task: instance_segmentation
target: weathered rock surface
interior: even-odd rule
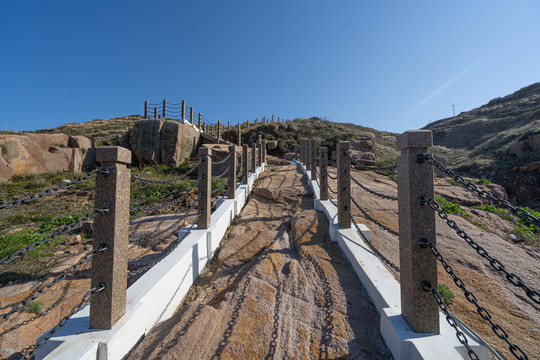
[[[290,153],[285,153],[284,155],[284,159],[287,160],[291,161],[295,158],[296,154],[293,152],[288,152]]]
[[[3,169],[0,181],[5,181],[14,176],[18,175],[37,174],[46,172],[63,171],[69,171],[74,172],[81,171],[83,167],[83,163],[90,167],[95,165],[95,156],[87,146],[93,147],[93,145],[90,139],[80,136],[75,137],[76,141],[70,141],[71,137],[64,134],[37,134],[30,133],[26,134],[8,134],[0,135],[0,145],[2,156],[0,163],[0,169]],[[75,146],[83,146],[82,149]]]
[[[276,140],[271,140],[267,142],[267,150],[273,150],[277,149],[278,145],[278,141]]]
[[[303,210],[311,207],[313,199],[306,191],[304,181],[295,168],[288,166],[262,174],[256,191],[231,229],[212,264],[205,269],[187,297],[193,300],[170,319],[160,324],[149,333],[128,359],[207,359],[211,358],[234,359],[263,359],[268,356],[275,359],[306,358],[386,359],[391,357],[380,335],[378,314],[349,264],[335,244],[327,243],[328,224],[324,215],[313,210]]]
[[[200,142],[200,133],[191,126],[177,121],[161,120],[139,120],[129,132],[129,134],[121,138],[125,144],[125,137],[129,136],[129,147],[138,161],[142,164],[154,165],[159,164],[166,164],[172,166],[178,166],[193,154],[197,148]]]

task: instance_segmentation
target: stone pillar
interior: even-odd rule
[[[311,159],[311,177],[312,181],[317,179],[317,175],[316,156],[316,148],[315,139],[311,139],[309,140]]]
[[[149,114],[148,111],[148,101],[145,101],[144,104],[144,119],[148,119]]]
[[[237,140],[238,146],[242,146],[241,131],[241,125],[242,124],[238,123],[238,142]]]
[[[198,126],[199,130],[201,130],[202,114],[203,113],[199,113],[198,116]]]
[[[154,107],[154,119],[157,119],[158,117],[158,111],[157,107]]]
[[[94,229],[93,249],[97,249],[103,246],[107,247],[107,251],[96,253],[92,259],[92,273],[91,286],[95,287],[102,283],[105,285],[105,289],[94,296],[91,301],[89,327],[93,329],[111,329],[118,320],[125,314],[126,306],[128,247],[131,172],[127,165],[131,164],[131,152],[124,148],[116,146],[105,146],[97,149],[96,160],[100,163],[102,169],[109,169],[109,175],[98,174],[95,180],[95,207],[98,209],[108,205],[109,213],[95,216]]]
[[[351,200],[347,192],[351,193],[350,178],[350,159],[346,153],[350,147],[350,143],[346,141],[338,142],[337,151],[337,171],[338,213],[338,225],[342,228],[351,228],[351,220],[348,211],[351,211]]]
[[[228,125],[227,129],[230,130],[231,128],[230,121],[228,121]]]
[[[299,155],[299,146],[300,145],[296,144],[294,146],[295,155],[295,159],[298,159]]]
[[[327,147],[321,147],[319,155],[320,173],[320,200],[328,200],[328,168],[327,151]]]
[[[193,124],[194,118],[194,111],[193,107],[190,107],[190,123]]]
[[[230,167],[228,179],[228,189],[227,196],[230,200],[235,198],[236,190],[236,180],[237,176],[236,171],[236,146],[231,144],[228,148],[230,156],[229,163]]]
[[[271,121],[272,123],[276,122],[274,120],[274,114],[272,114]]]
[[[305,167],[305,139],[302,139],[301,142],[301,146],[300,148],[301,152],[300,154],[301,162]]]
[[[434,199],[433,167],[426,162],[417,162],[417,155],[421,153],[427,154],[428,148],[433,145],[431,131],[426,130],[406,131],[397,137],[397,148],[401,153],[397,160],[398,184],[399,245],[401,284],[401,307],[403,316],[413,331],[420,333],[439,333],[439,311],[438,306],[431,293],[422,290],[422,281],[428,281],[435,290],[438,286],[437,267],[437,260],[429,248],[423,248],[418,244],[421,239],[436,243],[435,213],[428,205],[419,205],[419,198],[423,196]]]
[[[166,99],[163,99],[162,112],[162,118],[166,118],[167,110],[167,103]]]
[[[256,171],[257,166],[256,164],[257,160],[257,156],[256,143],[253,143],[252,146],[252,172],[255,173]]]
[[[198,173],[199,177],[198,184],[198,190],[199,200],[198,204],[199,218],[197,223],[198,229],[208,229],[211,225],[211,185],[212,163],[212,159],[211,157],[212,153],[211,149],[204,147],[199,147],[199,153],[200,163],[198,167]]]
[[[267,141],[268,140],[264,139],[262,141],[262,162],[265,163],[266,163],[267,149]]]
[[[248,147],[246,143],[245,145],[243,145],[242,167],[243,168],[242,179],[242,184],[248,184]]]
[[[185,100],[182,100],[181,105],[181,120],[184,121],[185,119],[185,115],[186,105]]]
[[[305,139],[305,149],[306,163],[305,163],[307,172],[308,171],[311,171],[311,154],[310,145],[310,141],[309,139]]]
[[[219,145],[219,140],[221,136],[221,122],[222,121],[218,120],[217,127],[217,135],[218,143]]]
[[[255,119],[255,124],[253,125],[258,126],[258,118]]]

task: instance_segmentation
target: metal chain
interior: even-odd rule
[[[496,198],[488,192],[484,190],[482,191],[474,184],[465,180],[462,176],[458,175],[452,170],[447,168],[441,163],[436,161],[432,155],[421,153],[417,155],[417,161],[421,162],[426,161],[431,165],[442,171],[448,176],[453,178],[458,183],[484,200],[489,200],[498,207],[507,209],[516,216],[529,222],[539,227],[540,227],[540,219],[522,208],[512,206],[507,200]]]
[[[53,281],[40,288],[33,293],[25,299],[16,303],[11,305],[12,309],[8,312],[0,315],[0,324],[1,324],[8,320],[9,317],[15,313],[23,311],[27,305],[42,295],[46,293],[55,285],[60,282],[64,280],[71,274],[77,271],[80,266],[90,261],[97,252],[104,252],[108,249],[107,245],[103,244],[102,246],[89,252],[82,258],[78,262],[67,269],[62,273],[56,276]],[[40,286],[44,283],[42,283],[38,286]]]
[[[505,266],[498,260],[490,256],[484,248],[476,242],[464,231],[460,229],[456,223],[448,218],[448,214],[440,208],[439,204],[433,199],[423,196],[418,199],[419,204],[422,205],[428,204],[430,208],[436,211],[440,218],[446,221],[447,225],[451,228],[455,230],[458,235],[463,239],[482,257],[489,261],[492,268],[500,272],[504,272],[508,281],[515,286],[523,289],[528,297],[536,303],[540,305],[540,292],[532,289],[527,286],[519,276],[506,270]]]
[[[368,192],[380,198],[396,201],[399,199],[396,197],[383,194],[370,189],[366,187],[362,184],[356,179],[351,175],[350,177],[359,187]]]
[[[168,208],[180,202],[185,199],[186,196],[190,194],[192,190],[196,188],[197,184],[196,184],[189,188],[188,188],[186,192],[179,197],[167,203],[160,205],[153,206],[149,206],[143,207],[145,206],[130,207],[130,211],[138,212],[145,211],[150,211],[152,212],[163,209]]]
[[[420,246],[425,248],[429,247],[438,260],[443,266],[445,271],[450,275],[456,286],[462,290],[466,299],[472,304],[476,306],[476,310],[482,319],[489,322],[495,335],[496,335],[507,343],[512,354],[518,359],[528,359],[527,355],[517,346],[510,341],[506,332],[500,325],[496,324],[492,321],[492,317],[488,310],[478,304],[476,296],[467,289],[461,278],[456,275],[454,270],[446,261],[434,243],[425,241],[419,244]]]
[[[396,236],[399,236],[399,232],[396,231],[392,229],[381,223],[372,217],[359,205],[357,201],[353,198],[348,189],[345,189],[346,194],[347,194],[357,208],[364,214],[367,219],[371,221],[384,230]]]
[[[439,307],[446,317],[447,322],[454,328],[456,332],[456,336],[459,342],[464,345],[467,350],[470,359],[475,360],[479,360],[479,359],[475,352],[471,348],[468,343],[468,339],[467,338],[462,331],[460,331],[458,327],[455,319],[450,313],[446,305],[437,290],[431,286],[430,282],[424,281],[422,285],[423,290],[427,292],[431,292],[436,300]]]
[[[233,153],[230,152],[228,156],[222,160],[218,162],[218,161],[212,163],[213,167],[215,165],[220,165],[224,163],[229,160],[231,156]]]
[[[100,283],[99,285],[89,290],[83,297],[80,303],[75,306],[70,312],[70,313],[60,320],[58,324],[50,330],[47,334],[37,341],[35,345],[31,345],[31,346],[23,350],[23,355],[20,359],[29,359],[33,358],[36,350],[44,346],[51,337],[55,334],[68,322],[71,317],[89,303],[90,301],[96,293],[103,291],[106,287],[104,283]]]
[[[216,176],[212,176],[212,178],[222,178],[226,176],[230,170],[231,166],[230,164],[225,171],[224,171],[220,174]]]
[[[105,206],[99,209],[93,209],[84,216],[73,222],[57,230],[52,234],[46,236],[41,240],[33,243],[29,245],[25,248],[17,251],[1,259],[0,260],[0,264],[7,264],[27,253],[34,250],[38,248],[42,245],[50,242],[60,235],[72,230],[76,227],[80,225],[85,221],[89,220],[93,218],[98,214],[105,214],[109,212],[109,206]]]
[[[182,238],[177,241],[174,245],[168,248],[165,253],[153,262],[143,267],[133,271],[128,271],[128,277],[131,277],[146,271],[152,268],[160,262],[172,252],[191,232],[194,226],[198,221],[200,214],[198,214],[196,218],[189,228],[189,230],[185,232],[185,233]]]
[[[330,192],[336,195],[338,195],[337,191],[334,191],[328,183],[327,189],[331,191]]]
[[[349,158],[353,164],[361,167],[365,169],[372,170],[392,170],[396,168],[396,166],[394,165],[384,167],[368,166],[360,163],[352,157],[350,151],[349,152],[345,152],[345,153]]]
[[[134,175],[131,175],[131,179],[133,180],[145,182],[150,183],[162,184],[166,184],[178,181],[184,179],[191,174],[194,170],[198,168],[199,164],[201,163],[201,159],[199,159],[199,161],[185,173],[177,177],[171,179],[165,180],[149,179]]]
[[[155,238],[164,234],[168,232],[172,229],[188,216],[190,211],[198,204],[199,196],[190,207],[184,213],[179,219],[165,229],[153,234],[138,238],[131,238],[129,239],[129,243],[135,244],[151,239]]]
[[[374,246],[364,235],[360,229],[359,226],[348,208],[345,208],[345,209],[352,221],[355,226],[357,231],[376,256],[386,265],[391,269],[397,272],[398,273],[400,272],[400,268],[388,259],[377,249]]]
[[[100,170],[96,169],[78,178],[73,179],[68,183],[63,183],[59,186],[51,187],[43,191],[28,195],[18,199],[8,201],[0,205],[0,209],[10,209],[22,204],[30,203],[31,202],[40,199],[41,197],[53,194],[60,190],[69,188],[76,184],[78,184],[85,180],[95,177]]]

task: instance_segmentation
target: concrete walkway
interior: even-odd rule
[[[380,335],[379,316],[361,284],[337,245],[328,241],[328,224],[325,216],[313,210],[313,197],[306,191],[305,180],[295,166],[270,167],[260,178],[252,197],[225,237],[218,253],[186,296],[186,302],[173,317],[154,328],[130,355],[129,359],[272,359],[295,358],[387,359],[392,357]]]

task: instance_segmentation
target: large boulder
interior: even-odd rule
[[[2,147],[0,147],[0,182],[4,182],[10,179],[13,175],[14,171],[12,167],[8,164],[4,158],[2,151]]]
[[[278,141],[276,140],[271,140],[267,142],[267,150],[273,150],[277,149],[278,145]]]
[[[345,140],[349,142],[350,142],[350,150],[354,150],[364,152],[373,152],[373,149],[374,145],[373,140],[366,138],[362,138],[364,139],[355,140],[351,139]]]
[[[200,133],[190,125],[181,123],[176,121],[163,120],[141,120],[135,123],[134,127],[129,133],[129,146],[139,163],[151,165],[160,164],[166,164],[172,166],[178,166],[191,156],[197,148],[200,141]]]
[[[516,143],[515,143],[509,148],[508,153],[509,155],[513,156],[522,157],[525,153],[529,151],[529,148],[526,141],[521,141]]]
[[[355,160],[355,161],[365,165],[372,166],[376,164],[376,160],[375,155],[371,152],[367,152],[356,150],[350,150],[351,158]]]
[[[22,175],[46,172],[47,170],[40,146],[38,143],[32,140],[28,136],[22,135],[0,135],[0,144],[2,147],[2,155],[4,159],[10,166],[13,170],[13,175]]]
[[[284,159],[287,160],[291,161],[295,159],[296,155],[294,152],[288,152],[290,153],[285,153],[284,155]]]
[[[49,134],[43,134],[29,133],[25,134],[29,139],[37,143],[42,151],[48,151],[50,147],[54,146],[64,148],[68,147],[69,136],[61,133]]]
[[[94,142],[90,139],[83,136],[69,136],[67,146],[71,148],[78,148],[82,150],[85,152],[94,147],[95,147]]]
[[[537,135],[530,136],[527,140],[527,144],[532,150],[533,151],[539,151],[540,149],[540,134],[535,134]]]

